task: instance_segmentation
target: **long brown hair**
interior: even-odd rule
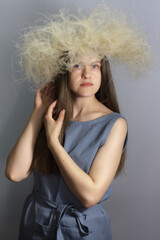
[[[58,99],[58,100],[53,118],[56,120],[61,110],[65,108],[65,115],[61,131],[59,138],[60,143],[63,145],[65,131],[69,122],[72,117],[73,109],[73,103],[69,87],[69,72],[67,71],[66,73],[57,75],[54,79],[54,87],[49,90],[53,92],[53,100]],[[43,124],[40,131],[36,141],[34,152],[33,159],[29,172],[36,170],[43,174],[48,174],[52,173],[59,174],[60,171],[52,154],[47,145],[47,142],[45,132],[44,124]],[[110,65],[109,61],[105,57],[101,61],[101,74],[102,78],[101,85],[99,89],[95,95],[98,100],[113,111],[120,113],[116,92],[111,72]],[[124,166],[125,159],[126,155],[126,148],[121,156],[120,163],[117,170],[115,177],[117,177],[121,173]]]

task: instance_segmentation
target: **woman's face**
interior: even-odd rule
[[[98,60],[95,58],[94,57],[87,59],[83,57],[79,57],[76,65],[74,66],[73,66],[72,70],[69,75],[69,86],[71,91],[77,96],[81,96],[88,97],[93,95],[99,90],[101,83],[101,65],[100,60]]]

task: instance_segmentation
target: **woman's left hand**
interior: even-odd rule
[[[55,120],[52,118],[52,114],[54,111],[54,107],[56,106],[57,100],[55,100],[48,108],[44,117],[43,120],[45,128],[46,135],[48,147],[52,146],[52,143],[57,143],[55,142],[59,141],[59,137],[63,122],[65,113],[65,111],[63,110],[60,112],[58,117],[57,120]]]

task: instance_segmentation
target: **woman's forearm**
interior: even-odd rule
[[[23,131],[19,137],[15,145],[9,154],[7,160],[5,173],[7,178],[13,181],[20,181],[27,177],[29,174],[27,173],[31,165],[33,157],[34,149],[37,137],[42,125],[43,119],[43,114],[38,110],[33,110],[27,123]]]
[[[86,173],[76,164],[65,150],[61,144],[57,141],[57,142],[52,143],[49,147],[54,157],[62,175],[67,185],[70,189],[82,203],[85,207],[90,207],[92,204],[92,197],[94,193],[95,195],[95,185],[93,181],[90,176]]]

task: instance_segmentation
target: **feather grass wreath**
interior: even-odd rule
[[[39,25],[34,25],[26,29],[24,34],[20,37],[20,42],[15,45],[18,51],[18,59],[20,66],[24,68],[26,77],[28,80],[32,80],[38,86],[45,82],[51,81],[57,74],[65,72],[67,70],[71,71],[72,67],[77,63],[77,54],[88,57],[93,56],[100,59],[106,57],[108,60],[113,59],[118,63],[123,64],[127,70],[136,72],[136,77],[144,75],[149,70],[153,60],[153,57],[151,51],[151,47],[148,43],[145,35],[143,31],[139,30],[136,21],[132,18],[132,24],[127,24],[127,15],[110,9],[104,4],[98,6],[87,15],[81,14],[70,14],[67,10],[61,9],[58,14],[47,16],[43,19],[43,24]]]

